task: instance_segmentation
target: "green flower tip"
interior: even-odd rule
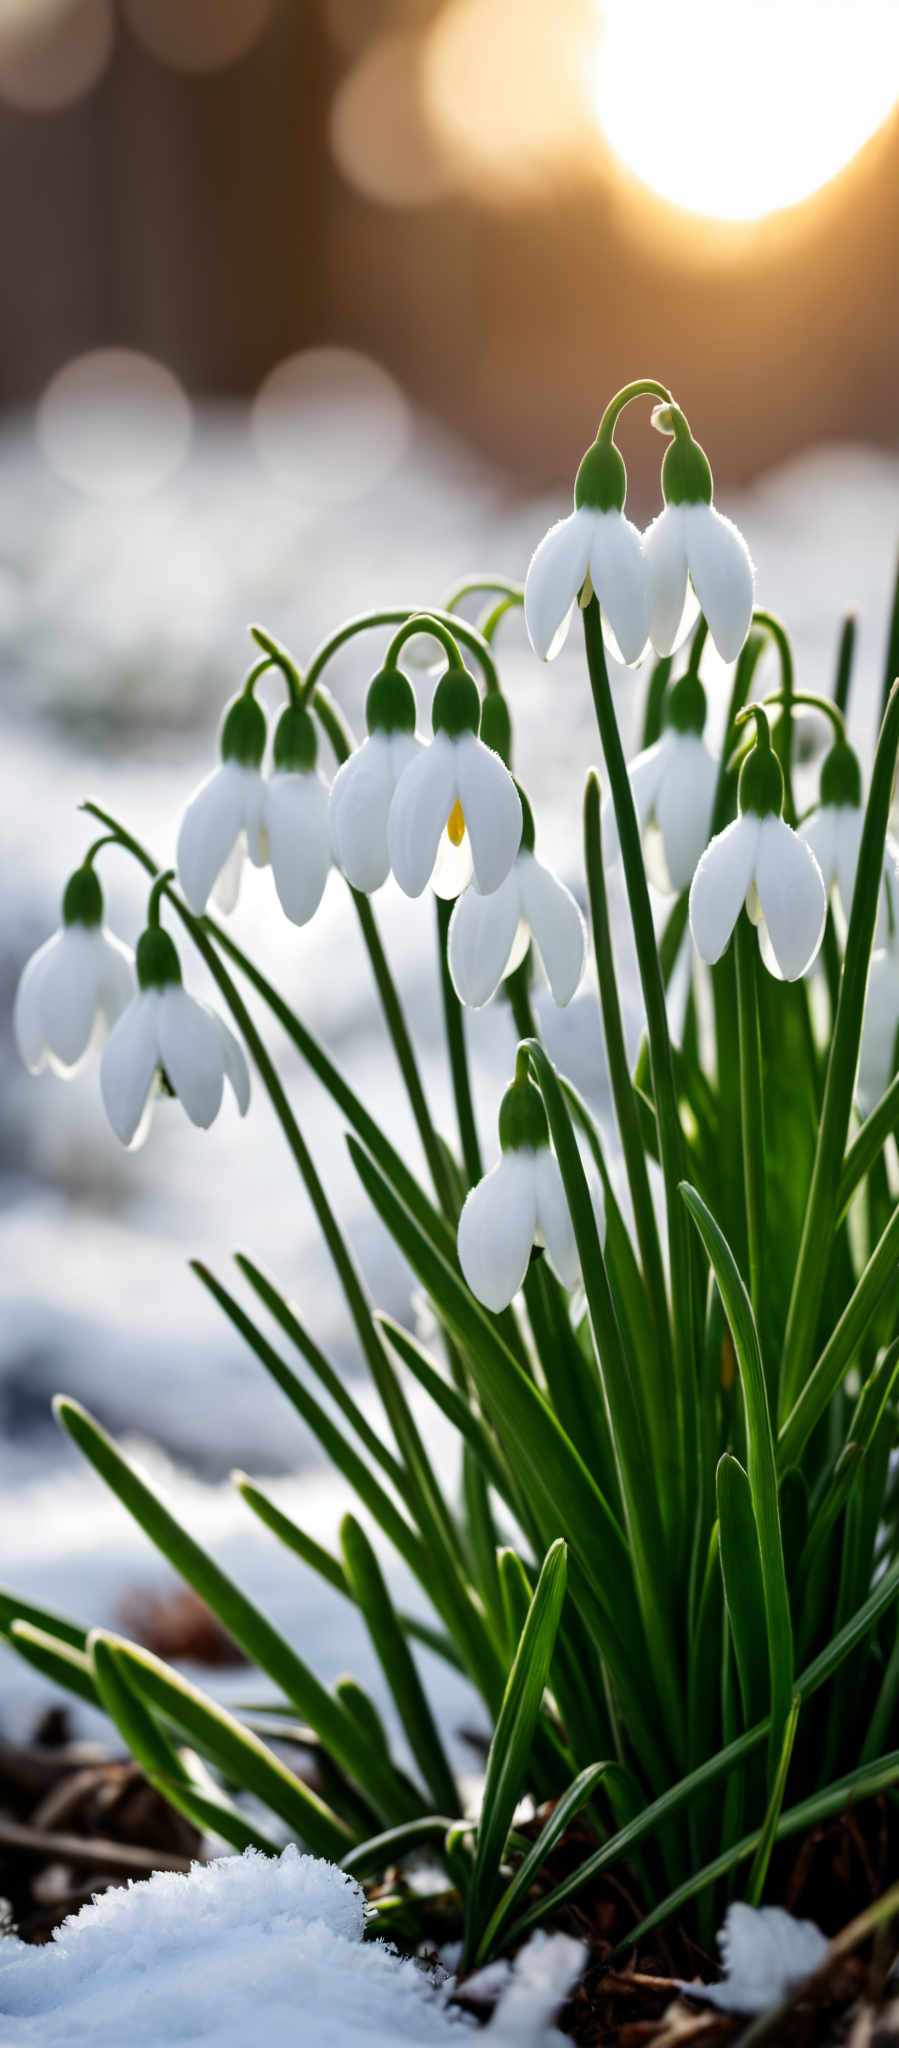
[[[103,896],[99,881],[91,865],[85,864],[74,872],[67,883],[63,896],[62,907],[63,923],[67,926],[78,923],[88,927],[98,926],[103,920]]]
[[[610,434],[606,437],[601,434],[583,457],[576,476],[574,491],[575,509],[587,508],[604,512],[623,509],[626,497],[627,477],[624,461]]]
[[[273,746],[273,761],[275,769],[299,772],[308,772],[315,768],[317,754],[317,739],[314,721],[309,711],[300,705],[291,703],[282,712],[276,725]]]
[[[522,808],[522,826],[519,851],[533,854],[535,843],[535,824],[532,809],[526,791],[516,779],[516,784]]]
[[[365,706],[366,727],[370,735],[377,731],[391,734],[404,732],[412,734],[415,730],[417,710],[414,690],[408,678],[398,669],[388,668],[375,675],[367,691]]]
[[[466,731],[477,734],[481,709],[479,694],[475,680],[466,669],[453,667],[446,670],[438,683],[434,696],[432,710],[432,727],[434,732],[443,731],[452,739],[460,738]]]
[[[497,754],[508,768],[511,760],[512,734],[511,719],[506,699],[499,691],[491,691],[485,698],[481,708],[479,736],[484,744]]]
[[[525,1148],[535,1150],[548,1146],[549,1134],[546,1113],[540,1093],[529,1080],[515,1080],[503,1096],[499,1117],[499,1138],[503,1152]]]
[[[221,757],[223,761],[233,760],[242,765],[259,768],[265,748],[267,732],[265,714],[252,696],[241,695],[234,699],[226,712],[221,733]]]
[[[856,755],[847,742],[838,740],[827,753],[822,764],[820,780],[820,801],[822,805],[860,807],[862,800],[861,769]]]
[[[704,451],[692,435],[682,415],[672,409],[671,416],[674,436],[663,459],[661,474],[662,493],[666,504],[699,503],[711,504],[713,495],[712,471]]]
[[[700,735],[704,732],[707,709],[706,693],[698,675],[689,670],[670,687],[664,704],[664,724],[681,733],[692,733]]]
[[[141,990],[155,989],[160,990],[171,984],[180,984],[182,978],[179,958],[173,942],[168,933],[158,927],[148,927],[139,938],[136,951],[136,967],[138,983]]]
[[[783,773],[779,759],[770,746],[756,744],[746,758],[740,773],[738,793],[740,814],[749,811],[763,817],[772,813],[778,817],[782,814],[784,791]]]

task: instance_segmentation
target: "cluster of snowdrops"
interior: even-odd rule
[[[344,759],[329,787],[319,763],[316,674],[303,679],[287,652],[255,628],[261,655],[223,717],[218,765],[191,798],[179,830],[175,868],[156,878],[136,953],[106,928],[95,859],[117,832],[97,838],[64,889],[61,928],[27,963],[16,996],[14,1029],[27,1067],[71,1075],[101,1043],[100,1084],[108,1121],[124,1146],[137,1147],[146,1136],[155,1097],[176,1096],[194,1125],[207,1128],[218,1114],[226,1078],[244,1115],[251,1090],[245,1052],[223,1017],[184,989],[179,955],[159,916],[174,872],[193,915],[235,908],[245,861],[270,869],[285,917],[300,926],[315,916],[333,863],[357,892],[377,892],[390,874],[410,898],[428,889],[455,902],[448,928],[448,968],[461,1003],[479,1008],[535,949],[556,1005],[567,1005],[582,982],[586,953],[585,919],[570,889],[537,858],[532,808],[510,769],[511,720],[494,678],[483,700],[464,659],[463,627],[448,614],[420,613],[404,617],[366,694],[366,737]],[[709,965],[722,957],[744,905],[758,929],[761,957],[772,974],[790,982],[809,972],[821,945],[830,893],[849,918],[864,817],[861,768],[832,701],[791,694],[770,704],[776,720],[804,702],[828,717],[834,729],[820,775],[820,801],[796,828],[784,819],[784,774],[764,704],[739,714],[756,722],[740,773],[737,817],[711,833],[723,768],[705,740],[706,696],[698,670],[707,632],[727,663],[738,658],[754,623],[754,572],[745,540],[713,504],[710,466],[677,405],[661,396],[652,421],[670,440],[662,466],[663,509],[642,535],[624,513],[626,477],[613,432],[623,404],[653,385],[641,381],[613,399],[576,476],[574,510],[544,535],[523,584],[524,617],[535,654],[549,661],[560,651],[576,607],[598,606],[604,641],[620,662],[639,665],[650,650],[665,663],[694,631],[686,672],[667,684],[660,735],[629,764],[629,779],[649,877],[668,895],[689,890],[689,923],[698,954]],[[467,1195],[458,1226],[459,1263],[474,1294],[493,1311],[508,1305],[520,1287],[536,1242],[566,1287],[579,1277],[575,1237],[542,1103],[522,1067],[504,1099],[499,1122],[501,1161]],[[888,838],[856,1089],[862,1106],[875,1102],[890,1079],[899,1013],[899,852]],[[405,646],[427,635],[442,647],[446,662],[433,696],[430,739],[418,732],[415,688],[400,664]],[[254,687],[273,668],[282,676],[288,698],[271,735]],[[608,862],[619,852],[615,809],[603,804],[601,844]]]

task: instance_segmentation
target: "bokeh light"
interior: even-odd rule
[[[90,352],[69,362],[52,378],[37,407],[37,438],[45,459],[65,480],[92,497],[117,502],[133,501],[147,495],[170,477],[184,459],[191,436],[192,411],[180,384],[167,368],[149,356],[128,349],[109,348]]]
[[[258,458],[270,477],[284,492],[313,506],[337,505],[361,498],[394,470],[405,451],[410,431],[408,409],[395,381],[380,365],[357,351],[340,347],[320,347],[302,351],[282,361],[267,375],[252,405],[251,431]]]
[[[96,85],[107,65],[114,44],[115,24],[111,0],[2,0],[0,7],[0,98],[19,111],[37,114],[56,112],[77,102]]]
[[[271,17],[271,0],[122,0],[123,12],[136,38],[161,62],[181,71],[202,72],[221,70],[244,56],[268,25]]]
[[[625,165],[663,197],[688,210],[723,219],[749,220],[801,201],[837,173],[884,121],[899,95],[899,7],[896,0],[707,0],[641,0],[603,0],[604,31],[595,56],[595,105],[604,136]]]
[[[447,195],[454,185],[453,171],[445,151],[440,148],[422,101],[422,42],[412,35],[395,34],[380,37],[368,47],[339,86],[331,110],[330,133],[332,153],[346,180],[378,203],[403,207],[429,204]]]
[[[551,8],[542,0],[450,0],[428,34],[424,63],[424,102],[441,145],[462,177],[478,192],[516,197],[545,189],[546,173],[583,162],[589,151],[596,152],[596,113],[593,101],[593,67],[599,28],[593,0],[555,0]]]

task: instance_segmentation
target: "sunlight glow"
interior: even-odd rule
[[[595,106],[603,132],[614,152],[635,175],[673,204],[707,216],[733,220],[750,220],[801,201],[836,174],[850,160],[887,117],[899,97],[899,0],[726,0],[602,0],[603,35],[596,56]]]

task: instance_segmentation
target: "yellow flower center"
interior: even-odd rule
[[[461,804],[457,797],[447,822],[447,833],[452,844],[458,847],[461,843],[465,833],[465,819]]]

